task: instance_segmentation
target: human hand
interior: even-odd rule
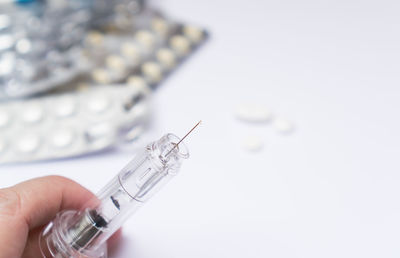
[[[0,189],[0,258],[35,257],[41,257],[39,246],[39,237],[43,229],[55,216],[60,210],[73,210],[80,209],[88,200],[94,196],[92,193],[77,183],[64,177],[56,176],[48,176],[27,181],[8,188]]]

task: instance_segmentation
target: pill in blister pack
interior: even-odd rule
[[[135,19],[142,20],[142,22],[134,33],[110,34],[106,34],[98,32],[89,32],[86,42],[92,42],[87,44],[87,55],[89,59],[96,60],[95,67],[90,74],[92,83],[99,84],[105,84],[125,81],[128,75],[141,73],[151,85],[159,83],[165,74],[174,68],[179,62],[190,54],[199,45],[206,39],[207,33],[203,30],[197,27],[185,25],[170,21],[154,12],[149,13],[140,15]]]
[[[207,38],[207,34],[203,29],[189,25],[182,24],[169,20],[153,9],[145,8],[138,13],[134,11],[137,6],[128,7],[134,3],[143,1],[113,0],[116,4],[112,15],[105,15],[91,20],[79,44],[74,44],[65,52],[47,51],[44,60],[27,59],[28,63],[37,70],[44,64],[49,71],[39,77],[28,69],[23,72],[37,79],[25,81],[30,83],[18,84],[14,72],[10,71],[12,86],[4,81],[5,75],[0,73],[0,98],[7,99],[16,97],[31,96],[29,99],[4,102],[0,104],[0,163],[22,162],[70,157],[98,151],[117,145],[124,141],[134,139],[142,133],[149,118],[149,105],[147,100],[152,91],[185,59]],[[0,68],[8,67],[11,63],[13,69],[19,69],[21,57],[14,51],[0,52]],[[68,67],[60,67],[57,63],[69,62]],[[25,49],[30,43],[22,42],[20,48]],[[2,58],[8,58],[6,63],[2,63]]]
[[[91,67],[91,63],[85,62],[82,53],[82,40],[90,29],[117,20],[122,15],[114,9],[125,9],[125,17],[129,13],[131,19],[143,7],[143,1],[135,0],[86,0],[82,1],[74,0],[54,0],[50,1],[27,1],[23,4],[18,4],[18,1],[0,2],[0,99],[24,97],[53,88],[68,82],[88,71]]]
[[[106,85],[112,83],[130,83],[132,78],[140,77],[153,89],[186,58],[201,45],[207,37],[207,32],[200,28],[192,26],[167,21],[166,19],[156,15],[145,24],[152,24],[155,19],[158,23],[162,22],[169,30],[163,30],[164,34],[163,38],[157,38],[157,44],[151,44],[152,47],[145,51],[140,47],[140,43],[136,41],[137,36],[145,38],[150,38],[142,41],[153,41],[149,39],[158,33],[154,28],[152,30],[143,28],[134,33],[129,40],[124,36],[109,35],[93,31],[88,34],[86,41],[94,41],[97,46],[90,50],[88,46],[87,54],[88,59],[94,60],[95,66],[87,76],[83,76],[77,81],[75,81],[67,87],[77,88],[81,88],[81,85],[87,85],[83,88],[98,85]],[[192,33],[196,32],[196,40],[192,40],[190,36],[184,33],[188,27]]]
[[[98,86],[80,94],[70,93],[51,95],[27,101],[17,101],[0,105],[0,162],[18,162],[74,156],[97,151],[114,145],[127,139],[127,125],[132,129],[144,126],[148,118],[149,108],[147,99],[150,93],[150,89],[122,85]]]
[[[50,94],[24,101],[6,102],[0,105],[0,163],[21,162],[69,157],[98,151],[108,148],[124,141],[134,139],[143,129],[149,116],[149,104],[147,100],[155,86],[185,58],[180,56],[171,44],[167,43],[156,50],[125,80],[126,84],[114,85],[94,85],[89,81],[67,85],[66,90],[62,89]],[[186,55],[190,54],[198,45],[187,38],[189,51]],[[184,26],[180,25],[179,29],[173,36],[187,37],[182,33]],[[83,90],[79,87],[86,85]]]
[[[60,48],[57,44],[49,45],[48,38],[27,37],[20,40],[8,51],[0,51],[0,99],[21,97],[43,92],[56,87],[60,87],[67,83],[73,82],[76,78],[81,77],[95,84],[106,84],[122,82],[131,74],[141,68],[148,78],[153,83],[160,81],[161,68],[168,70],[172,69],[175,65],[177,58],[184,58],[190,53],[193,47],[200,44],[206,38],[206,32],[196,27],[182,25],[167,19],[158,12],[149,8],[144,8],[140,13],[128,12],[122,7],[136,1],[128,1],[124,4],[120,4],[110,19],[104,19],[91,25],[74,24],[69,26],[82,28],[79,40],[70,40],[68,47]],[[28,55],[22,55],[18,51],[18,46],[24,49],[29,48],[32,53]],[[40,51],[31,47],[36,42],[43,47]],[[145,62],[154,59],[161,63],[161,66]],[[59,32],[52,26],[57,32],[53,37],[57,38]],[[9,34],[0,35],[15,38]],[[124,23],[120,22],[121,17],[125,19]],[[1,14],[6,18],[10,15]],[[70,35],[70,32],[65,32],[65,35]],[[166,50],[166,46],[171,49]]]
[[[190,26],[194,31],[195,29],[199,35],[200,33],[199,40],[193,41],[185,32],[185,28],[190,27],[182,24],[175,24],[175,27],[166,39],[163,44],[154,49],[153,53],[145,61],[139,65],[140,69],[134,70],[131,75],[140,75],[144,77],[147,83],[154,89],[169,73],[175,69],[177,65],[190,55],[208,36],[204,30],[198,27]]]

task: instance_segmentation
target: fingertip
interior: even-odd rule
[[[47,176],[45,177],[37,178],[23,182],[12,187],[12,190],[18,194],[20,201],[20,216],[23,217],[30,228],[34,228],[48,223],[60,210],[71,209],[75,210],[81,208],[95,195],[79,184],[72,180],[61,176]]]

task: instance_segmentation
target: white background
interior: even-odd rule
[[[171,17],[207,27],[212,33],[210,41],[164,83],[154,96],[155,123],[144,140],[154,140],[168,131],[181,135],[200,119],[205,122],[187,141],[192,157],[184,163],[180,174],[123,226],[124,236],[118,250],[112,257],[158,258],[193,257],[400,257],[400,150],[400,83],[400,2],[387,0],[375,1],[362,0],[201,1],[165,0],[156,2]],[[0,187],[8,186],[29,178],[52,174],[64,175],[73,179],[93,191],[97,191],[130,160],[132,153],[122,150],[93,156],[43,163],[0,167]],[[296,133],[286,136],[279,135],[271,125],[246,125],[234,119],[233,110],[236,104],[252,101],[266,105],[278,116],[287,118],[296,123]],[[259,135],[264,139],[265,147],[261,153],[248,153],[241,148],[241,140],[248,135]]]

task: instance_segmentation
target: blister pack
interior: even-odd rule
[[[70,59],[76,64],[62,69],[48,60],[51,51],[47,51],[44,61],[53,75],[30,81],[25,84],[20,84],[17,91],[7,91],[9,84],[1,81],[2,97],[7,99],[24,96],[32,96],[27,99],[19,99],[0,103],[0,163],[22,162],[70,157],[99,151],[135,139],[143,132],[149,119],[150,109],[149,97],[166,76],[179,66],[181,62],[195,51],[205,40],[208,36],[206,31],[197,27],[172,21],[154,9],[141,7],[140,12],[133,11],[138,9],[137,1],[126,1],[116,5],[111,15],[102,16],[102,19],[91,19],[86,26],[88,29],[84,34],[81,41],[64,53],[54,55],[55,59],[63,62]],[[10,51],[2,51],[0,59],[8,55]],[[136,3],[135,7],[128,8],[131,3]],[[14,79],[15,72],[9,75]],[[14,63],[13,69],[19,69]],[[27,58],[28,62],[35,60]]]
[[[170,20],[160,14],[160,13],[150,9],[145,9],[140,14],[136,14],[134,18],[129,22],[129,26],[125,25],[118,28],[107,26],[101,30],[91,31],[86,36],[83,49],[85,62],[90,64],[91,69],[86,80],[95,84],[106,84],[118,82],[124,82],[130,75],[142,73],[150,84],[157,84],[162,78],[164,74],[174,69],[177,64],[203,42],[207,35],[205,31],[197,27],[178,23]],[[123,13],[119,15],[125,17]]]
[[[76,92],[60,94],[24,101],[14,101],[0,106],[0,162],[18,162],[69,157],[102,150],[123,141],[133,139],[135,131],[140,132],[145,124],[149,113],[149,108],[147,99],[150,93],[149,89],[114,85],[115,86],[99,86],[78,94]]]
[[[122,0],[54,0],[50,1],[38,0],[28,1],[1,1],[0,6],[0,99],[24,97],[53,88],[70,81],[91,68],[82,60],[82,40],[90,29],[113,22],[119,14],[113,10],[123,7],[133,15],[139,12],[143,1],[133,0],[128,1]]]
[[[5,99],[25,97],[46,91],[74,81],[78,78],[87,81],[99,84],[105,84],[121,82],[130,74],[138,72],[134,70],[142,69],[155,82],[160,81],[160,70],[171,70],[177,59],[187,55],[190,51],[191,46],[200,43],[205,37],[204,31],[192,26],[186,26],[172,21],[166,18],[156,10],[144,7],[143,1],[125,1],[121,0],[107,1],[72,1],[54,0],[55,4],[46,4],[41,9],[41,1],[30,3],[29,8],[25,6],[17,8],[4,8],[10,12],[0,14],[0,100]],[[155,66],[154,59],[161,61],[162,67]],[[164,46],[169,46],[173,52],[167,50]]]

